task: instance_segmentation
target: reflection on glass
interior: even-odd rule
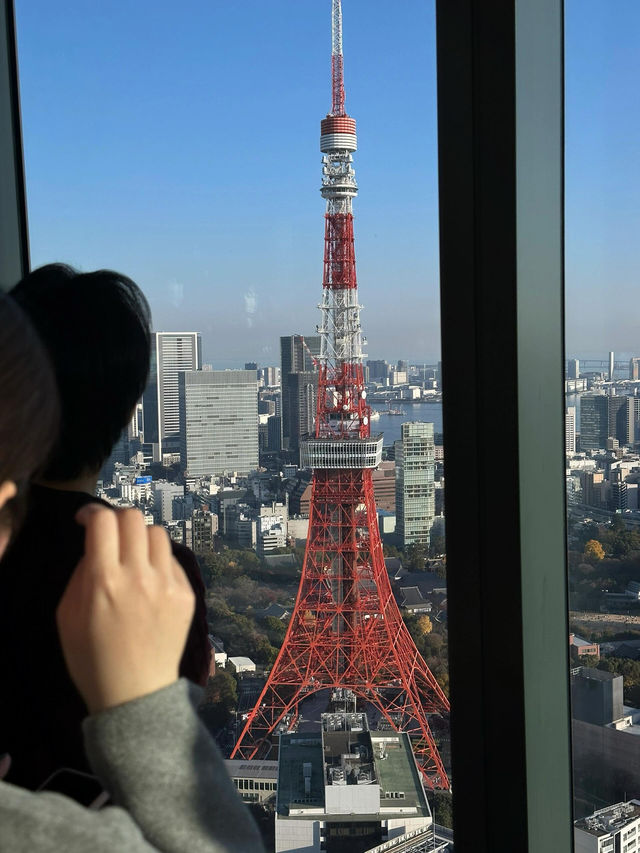
[[[640,350],[637,339],[640,326],[635,287],[640,261],[637,236],[640,190],[637,165],[640,130],[637,103],[640,8],[631,1],[612,6],[590,1],[566,4],[566,426],[571,678],[576,850],[636,851],[640,842],[640,509],[637,495],[640,478]]]

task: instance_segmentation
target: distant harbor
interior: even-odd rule
[[[415,401],[398,401],[394,400],[392,405],[400,411],[400,415],[389,414],[389,410],[378,404],[372,403],[372,420],[376,424],[371,426],[374,433],[383,433],[384,437],[383,442],[384,446],[391,445],[401,437],[401,425],[406,422],[413,421],[421,421],[434,423],[434,434],[442,434],[442,404],[440,400],[430,401],[421,400]]]

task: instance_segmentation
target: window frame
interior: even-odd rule
[[[454,834],[456,850],[494,853],[561,851],[572,850],[572,817],[564,447],[563,0],[436,0],[443,407],[447,501],[446,519]]]
[[[441,292],[444,433],[446,437],[448,590],[452,715],[453,802],[456,849],[465,853],[536,853],[572,849],[572,822],[564,469],[563,160],[563,0],[436,0]],[[5,0],[0,18],[0,240],[0,289],[10,287],[30,269],[13,0]]]

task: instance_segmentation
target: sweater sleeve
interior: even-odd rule
[[[144,837],[140,829],[129,815],[121,808],[106,808],[101,811],[90,811],[69,798],[55,793],[36,793],[0,781],[0,853],[90,853],[113,853],[119,851],[130,853],[158,853],[159,848],[152,846]],[[166,847],[159,849],[177,851],[179,847]],[[218,851],[219,847],[211,844],[209,850]]]
[[[86,750],[90,763],[116,804],[127,810],[149,843],[165,853],[232,853],[259,853],[264,849],[257,828],[247,808],[241,801],[226,770],[221,754],[195,713],[194,706],[202,691],[182,679],[172,685],[147,696],[87,718],[83,724]]]

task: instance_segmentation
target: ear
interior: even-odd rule
[[[12,481],[5,481],[0,484],[0,509],[11,499],[16,496],[17,490],[16,484]],[[10,539],[11,533],[10,528],[1,527],[0,530],[0,559]]]

